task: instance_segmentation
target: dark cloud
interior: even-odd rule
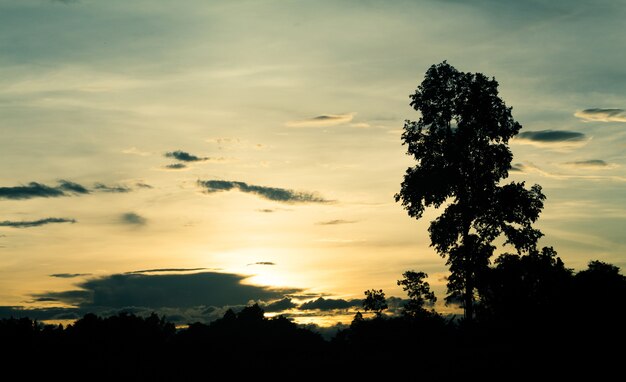
[[[144,225],[147,223],[147,219],[133,212],[128,212],[121,215],[121,221],[126,224],[135,225]]]
[[[273,262],[263,261],[262,262],[258,262],[247,264],[248,266],[251,265],[263,265],[272,266],[277,265]]]
[[[524,172],[524,165],[521,163],[517,163],[512,165],[510,170],[508,171],[515,172]]]
[[[517,137],[518,140],[527,140],[537,142],[545,142],[549,143],[566,141],[573,142],[577,142],[586,140],[585,134],[578,132],[571,131],[545,130],[541,130],[539,131],[530,131],[519,133]]]
[[[363,300],[357,299],[348,300],[340,299],[324,299],[323,297],[319,297],[318,299],[306,302],[300,305],[299,310],[327,310],[348,309],[354,307],[361,307]]]
[[[172,163],[174,164],[169,164],[164,166],[164,168],[173,170],[184,169],[188,166],[182,163]]]
[[[580,111],[578,111],[573,115],[586,121],[613,122],[626,122],[626,110],[622,109],[612,109],[594,108],[587,109]]]
[[[254,194],[266,199],[279,202],[290,203],[323,203],[328,201],[312,193],[296,191],[282,188],[268,187],[248,184],[243,182],[218,180],[208,180],[206,181],[198,180],[198,185],[204,188],[206,193],[213,193],[223,191],[239,190],[241,192]]]
[[[89,290],[67,290],[69,291],[53,292],[48,292],[40,294],[34,294],[33,296],[35,300],[39,300],[43,298],[49,299],[53,299],[56,301],[76,306],[88,305],[93,299],[93,291]]]
[[[290,121],[286,123],[286,126],[291,127],[324,127],[338,125],[351,122],[354,117],[353,112],[348,114],[324,115],[316,116],[311,118],[299,120]]]
[[[65,180],[59,180],[59,184],[58,189],[68,192],[70,192],[78,194],[87,194],[91,192],[88,189],[81,185],[77,183]]]
[[[567,150],[579,147],[584,145],[591,139],[583,133],[573,131],[559,130],[541,130],[539,131],[528,131],[520,133],[518,135],[513,142],[519,144],[526,144],[557,150]]]
[[[0,318],[7,317],[14,317],[19,318],[26,317],[37,320],[69,319],[78,319],[82,314],[77,308],[43,308],[27,309],[21,306],[0,306]]]
[[[272,209],[260,209],[257,211],[265,213],[272,213],[276,211]]]
[[[0,222],[0,226],[19,228],[25,228],[36,227],[48,224],[59,223],[76,223],[76,219],[60,218],[47,218],[31,221],[4,221]]]
[[[278,312],[290,309],[297,307],[297,304],[294,303],[291,298],[285,296],[285,298],[268,303],[262,304],[262,308],[268,312]]]
[[[58,300],[57,298],[47,297],[40,297],[33,300],[35,302],[57,302]]]
[[[577,167],[590,167],[597,168],[610,167],[609,163],[608,163],[603,160],[599,160],[595,159],[593,160],[578,161],[570,162],[566,162],[565,164]]]
[[[49,275],[50,277],[63,278],[73,278],[85,276],[89,276],[92,274],[88,273],[56,273],[58,274],[53,274]]]
[[[350,224],[358,222],[353,220],[349,220],[335,219],[337,220],[322,221],[315,224],[322,225],[331,225]]]
[[[299,292],[299,289],[282,289],[241,284],[247,278],[243,275],[212,272],[201,272],[184,274],[117,274],[88,280],[76,284],[79,289],[59,292],[50,292],[34,295],[35,298],[56,298],[61,302],[85,309],[96,307],[108,307],[114,309],[132,306],[151,308],[155,309],[163,307],[182,308],[235,305],[244,305],[253,300],[269,301],[283,298],[286,294]]]
[[[164,156],[169,158],[173,158],[180,161],[189,162],[205,161],[209,159],[208,157],[199,157],[189,153],[179,150],[175,150],[177,151],[168,152],[164,154]]]
[[[39,197],[57,197],[66,196],[62,189],[52,187],[36,182],[32,182],[27,185],[11,187],[0,187],[0,199],[27,199]]]
[[[170,272],[189,272],[194,271],[205,270],[209,268],[155,268],[157,269],[152,269],[140,270],[127,272],[124,274],[142,274],[149,273]]]
[[[120,185],[112,186],[106,185],[102,183],[97,183],[94,185],[94,189],[99,191],[113,193],[126,193],[132,191],[132,189],[128,187],[124,186],[118,186]]]
[[[151,189],[154,187],[150,185],[142,182],[138,182],[137,184],[136,182],[136,186],[140,188],[144,188]]]
[[[0,187],[0,199],[28,199],[40,197],[60,197],[74,195],[81,195],[88,194],[92,191],[77,183],[66,180],[58,180],[58,186],[54,187],[35,182],[31,182],[26,185],[11,187]],[[97,182],[94,186],[94,190],[98,191],[120,193],[133,191],[131,188],[124,186],[110,186]],[[148,185],[143,185],[139,187],[144,187]]]

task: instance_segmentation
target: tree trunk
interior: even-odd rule
[[[464,315],[466,323],[472,323],[474,315],[473,296],[473,279],[471,275],[471,271],[467,270],[465,284],[466,286],[464,296]]]
[[[464,249],[465,285],[465,289],[463,298],[464,302],[464,316],[466,323],[470,324],[473,320],[474,316],[473,295],[474,285],[472,260],[472,252],[474,249],[472,245],[470,245],[469,234],[471,224],[467,217],[464,221],[462,244]]]

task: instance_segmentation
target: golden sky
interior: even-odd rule
[[[384,289],[388,296],[404,297],[396,282],[407,269],[426,271],[440,301],[445,294],[446,263],[431,250],[426,228],[438,211],[428,211],[420,221],[411,220],[393,198],[412,159],[405,155],[400,136],[404,120],[420,118],[407,104],[428,66],[446,60],[461,71],[482,72],[499,80],[501,95],[524,128],[511,145],[516,170],[510,178],[542,185],[548,201],[537,226],[546,234],[539,244],[553,246],[569,267],[582,269],[591,258],[626,266],[626,157],[626,64],[626,5],[620,1],[531,1],[479,1],[469,5],[459,1],[89,1],[2,0],[0,10],[0,314],[23,308],[47,308],[46,318],[71,317],[73,313],[52,308],[80,306],[105,312],[127,307],[141,311],[159,308],[179,321],[217,316],[225,306],[239,306],[253,299],[268,304],[287,295],[295,305],[322,297],[341,306],[356,306],[366,288]],[[314,316],[341,313],[330,306],[293,311]],[[193,293],[179,306],[169,297]],[[153,287],[155,296],[141,294]]]

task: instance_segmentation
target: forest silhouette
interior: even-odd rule
[[[411,98],[411,106],[421,114],[418,121],[406,121],[402,138],[416,165],[408,169],[396,198],[413,218],[421,218],[426,207],[446,208],[429,226],[431,245],[447,262],[449,269],[447,303],[455,303],[464,309],[464,317],[445,316],[432,309],[436,300],[424,272],[407,270],[397,283],[409,296],[400,314],[385,314],[388,306],[383,289],[366,290],[362,311],[375,313],[368,318],[358,311],[349,327],[340,330],[329,340],[312,328],[298,325],[284,315],[268,318],[257,303],[237,312],[229,309],[222,318],[207,324],[196,322],[179,329],[154,313],[146,318],[126,313],[104,318],[90,313],[67,327],[41,324],[28,318],[7,318],[0,320],[1,361],[5,370],[16,370],[26,380],[42,377],[69,380],[208,380],[225,376],[283,379],[359,377],[367,380],[389,377],[417,380],[427,378],[531,379],[589,377],[600,380],[621,372],[626,336],[624,313],[626,302],[626,279],[617,266],[596,260],[578,273],[566,266],[552,247],[537,248],[538,240],[544,235],[532,226],[540,216],[545,198],[539,185],[526,188],[524,182],[503,183],[511,169],[512,154],[507,143],[522,129],[498,94],[498,82],[479,73],[462,73],[445,62],[432,66]],[[515,253],[497,251],[500,242],[513,248]]]

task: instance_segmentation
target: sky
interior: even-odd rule
[[[271,314],[287,312],[299,322],[327,325],[350,318],[367,288],[383,289],[396,308],[404,296],[396,282],[406,270],[426,271],[440,302],[445,295],[446,262],[429,247],[428,224],[440,212],[429,209],[420,221],[411,219],[394,199],[407,166],[415,165],[400,142],[404,121],[420,118],[408,102],[429,67],[445,60],[463,72],[480,72],[498,79],[500,94],[524,128],[511,143],[514,167],[509,179],[541,185],[548,199],[537,226],[545,234],[539,245],[553,246],[569,268],[583,269],[592,258],[626,267],[626,49],[626,2],[621,0],[447,1],[242,1],[0,0],[0,316],[25,313],[43,320],[73,319],[90,310],[106,315],[122,309],[140,313],[156,310],[178,323],[212,320],[228,309],[257,301]]]

